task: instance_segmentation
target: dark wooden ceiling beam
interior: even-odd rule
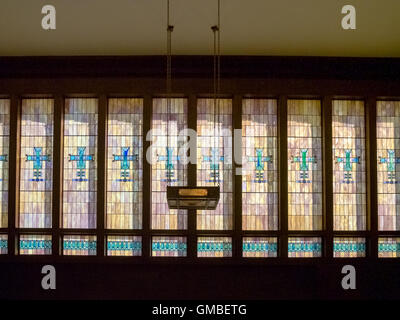
[[[221,76],[232,78],[271,78],[340,79],[361,79],[400,80],[400,58],[358,58],[336,57],[306,57],[248,56],[221,56]],[[166,56],[51,56],[49,57],[0,57],[0,77],[23,78],[48,77],[121,77],[125,76],[146,77],[165,77]],[[196,78],[208,78],[212,76],[212,56],[172,56],[172,70],[174,78],[183,78],[187,77]]]

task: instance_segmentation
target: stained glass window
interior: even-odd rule
[[[168,106],[168,99],[153,99],[153,116],[152,120],[153,138],[153,156],[154,158],[152,168],[152,229],[187,229],[187,210],[169,210],[166,197],[166,189],[167,185],[178,185],[182,186],[187,184],[187,165],[184,164],[185,160],[179,152],[184,142],[179,139],[179,133],[183,130],[187,128],[187,99],[170,99],[170,103]]]
[[[182,237],[160,236],[156,236],[152,238],[152,257],[185,257],[187,254],[187,250],[186,237]]]
[[[142,238],[139,236],[107,236],[107,256],[141,256],[142,250]]]
[[[54,99],[22,99],[22,106],[21,118],[20,177],[19,218],[19,227],[24,228],[52,228],[52,205],[53,145],[53,129]]]
[[[179,139],[179,133],[183,130],[187,128],[187,100],[179,98],[170,99],[170,105],[168,106],[168,99],[163,98],[153,99],[152,129],[153,133],[152,156],[152,217],[151,221],[152,229],[187,229],[187,210],[169,210],[166,197],[166,189],[167,185],[176,186],[182,186],[187,185],[187,165],[185,162],[184,155],[179,153],[185,141]]]
[[[92,256],[96,255],[96,236],[78,235],[66,235],[63,239],[63,255],[80,256]]]
[[[197,245],[197,257],[232,257],[232,239],[229,237],[199,237]]]
[[[51,235],[21,235],[19,243],[19,255],[50,255],[52,252],[52,244]]]
[[[9,253],[8,252],[8,235],[4,234],[0,234],[0,255]]]
[[[108,110],[108,130],[107,183],[107,213],[106,226],[110,229],[141,229],[142,225],[142,154],[143,150],[142,141],[143,99],[124,98],[126,99],[109,99]]]
[[[274,99],[243,99],[242,122],[242,161],[243,165],[242,172],[242,226],[243,230],[278,230],[278,183],[277,130],[277,101]]]
[[[336,237],[334,240],[334,258],[341,258],[345,257],[348,258],[361,257],[365,257],[366,251],[366,243],[365,238]]]
[[[317,257],[321,257],[322,249],[322,242],[321,238],[317,237],[289,237],[288,242],[288,258],[302,258]]]
[[[87,98],[65,99],[64,129],[64,165],[63,188],[63,228],[96,228],[96,200],[97,178],[97,146],[98,104],[97,99]]]
[[[8,174],[9,144],[10,118],[10,99],[0,99],[0,197],[1,201],[0,208],[0,228],[8,228]],[[0,247],[0,251],[2,250]]]
[[[232,167],[232,101],[229,99],[219,99],[219,108],[217,103],[214,109],[214,99],[198,99],[197,106],[197,168],[197,185],[202,186],[220,186],[220,199],[216,210],[197,210],[197,229],[202,230],[228,230],[232,229],[233,222]],[[219,113],[213,111],[219,109]]]
[[[319,100],[288,100],[287,118],[288,118],[288,192],[288,226],[289,230],[322,230],[322,206],[323,202],[322,195],[322,154],[321,150],[322,146],[321,137],[321,105]]]
[[[242,250],[243,254],[243,257],[265,258],[268,257],[277,257],[277,237],[243,237],[243,246]]]
[[[378,257],[381,258],[396,258],[400,257],[400,238],[385,237],[383,238],[379,238],[378,243]]]
[[[365,128],[364,105],[364,101],[348,100],[333,100],[332,124],[333,152],[333,200],[334,230],[341,230],[345,231],[362,230],[366,230],[366,186],[365,143]]]
[[[378,203],[379,230],[388,231],[400,231],[400,192],[399,188],[400,178],[400,172],[399,168],[400,160],[400,101],[377,101],[377,117],[376,121],[377,125],[377,159]]]

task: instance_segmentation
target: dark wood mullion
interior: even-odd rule
[[[376,128],[376,97],[367,97],[366,101],[366,139],[367,181],[367,228],[370,232],[370,238],[366,240],[369,245],[369,256],[373,258],[378,258],[378,224],[377,193],[377,151]]]
[[[144,95],[143,118],[143,132],[142,136],[143,154],[143,167],[142,195],[143,199],[142,204],[143,205],[142,212],[142,227],[143,231],[142,242],[142,255],[145,259],[151,256],[151,167],[150,163],[146,159],[146,153],[150,145],[150,141],[146,141],[146,134],[150,131],[151,127],[152,107],[152,99],[151,95]]]
[[[188,227],[187,250],[187,256],[190,258],[195,258],[197,255],[197,243],[196,230],[197,210],[188,210]],[[195,94],[188,95],[188,128],[197,131],[197,100]],[[189,163],[188,168],[188,186],[197,186],[197,164],[193,163]],[[195,151],[194,149],[196,160],[197,158],[197,141],[194,141]]]
[[[333,256],[333,179],[332,175],[333,173],[332,150],[332,97],[327,96],[322,99],[322,107],[323,145],[323,178],[324,218],[324,229],[326,232],[325,238],[323,239],[325,251],[325,257],[332,258]]]
[[[62,175],[63,143],[63,122],[64,100],[63,95],[57,94],[54,98],[54,119],[53,152],[53,185],[52,208],[52,252],[53,256],[58,256],[61,254],[60,239],[60,221],[61,215],[62,189],[63,173]]]
[[[107,132],[107,118],[108,102],[106,94],[100,94],[98,102],[98,129],[97,152],[97,226],[96,234],[97,236],[97,256],[101,257],[105,255],[105,230],[106,198],[106,160],[107,138],[106,140]]]
[[[280,96],[278,100],[278,128],[279,132],[278,136],[279,154],[279,214],[280,236],[278,240],[279,242],[279,256],[286,259],[288,256],[288,185],[288,176],[287,169],[288,171],[287,133],[287,96]]]
[[[20,98],[16,95],[12,95],[10,101],[10,125],[9,148],[9,155],[8,159],[9,163],[9,180],[8,193],[9,197],[8,202],[8,225],[9,229],[8,240],[8,253],[11,257],[18,253],[17,245],[18,246],[17,236],[18,218],[18,206],[19,184],[19,166],[20,134],[20,114],[21,110],[20,105]]]
[[[242,186],[242,175],[241,173],[242,167],[241,163],[242,153],[242,148],[240,148],[242,140],[240,134],[240,141],[236,142],[240,145],[235,145],[235,135],[233,130],[232,141],[232,161],[233,175],[232,179],[234,188],[233,191],[234,207],[233,205],[234,221],[233,246],[233,257],[237,258],[241,258],[242,254]],[[242,95],[234,95],[233,100],[233,129],[242,129]],[[235,153],[238,152],[238,159],[235,158]],[[239,164],[235,162],[239,160]],[[240,172],[237,172],[238,169]]]
[[[387,236],[400,237],[400,232],[399,230],[395,231],[384,231],[378,230],[378,235],[381,236]]]

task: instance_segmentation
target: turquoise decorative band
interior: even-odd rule
[[[400,252],[400,243],[380,243],[378,246],[378,251],[381,252]]]
[[[52,247],[52,241],[50,240],[20,240],[19,245],[20,243],[20,247],[18,247],[22,250],[26,250],[45,249],[51,249]]]
[[[383,258],[396,258],[400,257],[400,238],[396,237],[382,237],[378,239],[378,257]]]
[[[246,252],[265,252],[263,251],[277,252],[277,243],[272,243],[246,242],[247,243],[243,243],[243,251]]]
[[[341,243],[335,242],[334,245],[334,249],[333,247],[334,252],[365,252],[366,248],[366,247],[365,243]]]
[[[108,250],[138,250],[140,251],[142,247],[141,241],[109,241],[108,240],[107,245]]]
[[[7,249],[8,247],[8,240],[0,240],[0,250],[3,249]]]
[[[198,251],[206,251],[204,252],[213,251],[228,251],[232,250],[232,244],[227,242],[198,242]]]
[[[88,241],[70,240],[64,240],[63,245],[64,250],[96,250],[96,241]]]
[[[321,243],[319,242],[312,242],[308,243],[288,243],[288,251],[291,252],[320,252],[321,250]]]
[[[152,245],[152,250],[155,251],[186,251],[187,247],[186,243],[184,242],[153,242]]]

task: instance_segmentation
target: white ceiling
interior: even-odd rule
[[[233,55],[280,55],[327,56],[400,57],[400,0],[221,0],[221,30],[222,54]],[[0,56],[16,55],[156,55],[165,54],[166,0],[0,0]],[[173,34],[173,54],[204,55],[212,54],[212,33],[209,27],[217,22],[217,0],[171,0],[171,22],[175,27]],[[41,7],[46,4],[55,5],[57,12],[57,29],[53,31],[46,31],[41,28]],[[357,29],[344,31],[341,27],[341,7],[347,4],[353,4],[357,10]]]

